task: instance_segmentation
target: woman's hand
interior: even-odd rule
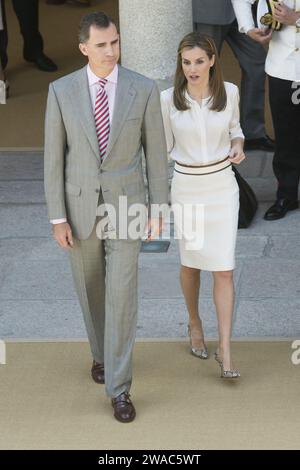
[[[236,164],[240,164],[246,157],[243,150],[243,140],[239,138],[239,142],[232,143],[232,144],[231,150],[229,156],[229,161],[232,163]]]

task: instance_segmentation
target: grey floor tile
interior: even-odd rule
[[[7,338],[41,339],[54,338],[82,338],[86,337],[86,333],[78,301],[70,300],[69,301],[63,300],[59,301],[55,300],[41,301],[11,300],[13,301],[1,301],[0,326],[0,337],[4,339]]]
[[[269,257],[274,258],[280,258],[288,260],[300,259],[300,233],[296,235],[289,235],[285,237],[283,236],[271,236],[271,245]]]
[[[187,332],[188,316],[185,304],[184,299],[140,299],[139,306],[138,337],[187,337]],[[208,299],[201,299],[199,311],[203,322],[206,337],[216,337],[217,333],[217,323],[215,311],[212,301]]]
[[[274,176],[273,167],[272,162],[273,164],[273,154],[269,153],[267,153],[265,154],[264,163],[264,167],[261,176],[266,178],[271,177],[273,178]]]
[[[54,299],[59,300],[74,300],[76,297],[69,265],[65,260],[45,260],[41,261],[23,260],[14,260],[10,265],[0,288],[0,300],[50,300]]]
[[[269,237],[264,235],[261,236],[257,235],[247,235],[247,230],[240,230],[238,234],[236,249],[236,258],[247,258],[256,257],[260,258],[264,255],[264,251],[267,245],[268,245],[268,241]],[[245,232],[245,235],[242,234]]]
[[[23,204],[41,203],[45,204],[44,185],[43,181],[0,181],[0,203]]]
[[[262,218],[265,212],[270,206],[270,203],[264,203],[259,204],[258,210],[254,220],[249,228],[243,230],[243,233],[247,233],[247,235],[278,235],[286,237],[289,234],[296,234],[300,233],[300,210],[295,210],[287,213],[287,215],[282,219],[274,221],[266,221]]]
[[[21,239],[0,239],[0,259],[11,259],[22,260],[26,259],[30,261],[37,260],[60,260],[64,259],[68,260],[68,256],[66,252],[58,246],[56,242],[51,238],[31,238],[25,239],[19,238]]]
[[[0,205],[0,238],[11,238],[42,237],[47,237],[51,236],[51,227],[48,220],[46,206],[41,204],[42,205]]]
[[[277,184],[275,178],[253,178],[247,177],[246,179],[249,184],[255,193],[257,198],[259,202],[267,201],[270,203],[274,201],[275,199]]]
[[[236,336],[245,337],[249,336],[262,337],[266,336],[289,337],[300,337],[300,299],[277,299],[260,300],[260,301],[255,300],[251,301],[241,300],[238,306],[234,332]]]
[[[257,177],[261,176],[262,169],[264,165],[265,159],[266,158],[264,153],[260,152],[249,152],[245,154],[247,158],[239,165],[237,167],[238,170],[243,177]]]
[[[242,298],[255,299],[267,299],[274,298],[279,299],[300,298],[300,266],[299,261],[285,260],[286,259],[277,260],[266,258],[257,260],[245,260],[241,278],[241,286],[239,294]]]
[[[43,180],[43,168],[44,164],[42,152],[18,152],[14,153],[10,152],[0,152],[0,180]]]

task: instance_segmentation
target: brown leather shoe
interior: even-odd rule
[[[114,417],[119,421],[125,423],[133,421],[135,419],[136,413],[135,409],[132,402],[131,402],[129,393],[125,392],[112,399],[112,405],[114,409]]]
[[[93,360],[93,362],[91,370],[91,375],[94,381],[98,384],[104,384],[105,382],[104,364],[102,363],[97,363],[97,362]]]

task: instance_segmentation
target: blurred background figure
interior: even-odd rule
[[[20,30],[24,41],[23,52],[23,56],[26,61],[34,63],[39,70],[50,72],[56,71],[58,66],[48,57],[43,53],[43,39],[39,31],[38,24],[38,12],[39,4],[38,0],[12,0],[13,8],[18,20],[20,26]],[[0,49],[2,68],[4,69],[8,61],[7,52],[8,36],[5,18],[5,0],[1,0],[2,8],[2,16],[4,19],[4,28],[0,35]]]
[[[265,126],[265,76],[264,66],[266,57],[266,53],[262,45],[254,42],[248,37],[239,32],[237,23],[231,0],[193,0],[192,4],[193,10],[193,14],[194,30],[212,37],[220,54],[223,42],[226,41],[237,59],[242,72],[241,91],[241,103],[240,107],[241,115],[241,123],[245,136],[245,150],[253,150],[274,151],[274,142],[266,135]]]
[[[280,30],[276,31],[255,28],[251,8],[256,0],[232,0],[240,31],[247,37],[251,38],[259,44],[270,41],[265,67],[269,82],[269,96],[275,135],[275,151],[273,159],[273,170],[277,180],[276,200],[263,216],[265,220],[272,221],[284,218],[288,211],[297,210],[299,206],[298,193],[300,178],[300,136],[299,132],[300,122],[300,104],[295,93],[300,83],[300,0],[287,0],[275,4],[272,19],[282,24]],[[259,3],[258,7],[265,7],[263,11],[268,11],[268,6],[264,0]]]

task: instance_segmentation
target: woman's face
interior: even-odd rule
[[[199,47],[195,47],[191,49],[187,48],[183,49],[181,55],[183,72],[189,84],[197,85],[209,80],[209,75],[210,67],[214,64],[215,60],[214,54],[210,60],[205,51]]]

